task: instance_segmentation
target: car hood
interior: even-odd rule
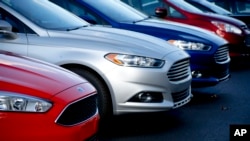
[[[143,26],[148,26],[148,28],[155,28],[154,31],[163,32],[168,36],[178,36],[184,39],[186,39],[194,41],[200,41],[212,44],[216,43],[218,45],[226,44],[227,43],[224,39],[219,37],[214,33],[204,29],[197,27],[184,24],[176,22],[174,22],[158,19],[151,18],[151,19],[144,20],[135,24]]]
[[[25,94],[42,98],[49,98],[57,94],[62,91],[78,84],[88,82],[84,79],[82,79],[77,75],[64,69],[54,65],[50,64],[34,59],[22,56],[19,56],[12,53],[8,53],[0,51],[0,90],[18,93]]]
[[[105,27],[97,25],[94,25],[86,27],[77,30],[73,30],[68,32],[64,31],[49,31],[50,37],[56,38],[60,37],[70,41],[63,45],[78,48],[82,48],[86,49],[89,48],[93,50],[113,52],[120,53],[130,53],[136,55],[144,55],[148,57],[161,58],[170,53],[175,51],[179,51],[181,50],[167,43],[163,40],[152,36],[140,33],[127,30],[117,29],[109,27]]]

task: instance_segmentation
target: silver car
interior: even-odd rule
[[[191,83],[191,78],[189,62],[190,56],[183,51],[167,43],[163,40],[147,35],[130,31],[123,30],[91,25],[61,8],[45,0],[1,0],[0,5],[0,49],[25,55],[46,61],[61,66],[74,72],[85,78],[95,86],[99,95],[99,110],[101,118],[107,117],[112,114],[116,115],[118,114],[138,112],[148,112],[165,111],[182,106],[189,102],[192,96],[190,87]]]

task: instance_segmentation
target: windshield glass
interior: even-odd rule
[[[63,9],[57,6],[46,0],[1,0],[1,2],[13,9],[37,25],[43,28],[48,29],[66,30],[73,29],[89,25],[90,24],[86,22],[75,16]]]
[[[148,17],[148,16],[131,7],[124,3],[119,0],[81,0],[83,1],[86,3],[87,3],[96,9],[100,10],[99,11],[107,16],[113,20],[119,22],[124,22],[139,21],[144,19]]]
[[[204,12],[199,9],[186,2],[182,0],[169,0],[171,3],[184,10],[187,11],[195,13],[202,13]]]
[[[227,15],[232,14],[231,12],[227,11],[227,10],[220,7],[212,3],[205,0],[201,2],[205,3],[203,4],[206,5],[212,8],[216,13],[221,14]]]

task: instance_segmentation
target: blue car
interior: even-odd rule
[[[186,51],[191,56],[191,60],[192,82],[192,87],[201,87],[212,86],[216,85],[222,81],[228,80],[230,75],[229,71],[229,67],[230,59],[228,49],[228,42],[222,38],[209,31],[203,29],[174,22],[169,22],[165,21],[152,17],[150,17],[127,5],[119,0],[49,0],[68,10],[80,17],[93,24],[97,24],[105,26],[110,26],[114,28],[118,28],[140,32],[161,38],[165,40],[174,46],[178,47]]]

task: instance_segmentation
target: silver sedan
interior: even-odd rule
[[[99,97],[99,111],[102,118],[106,117],[112,114],[118,114],[138,112],[148,112],[165,111],[182,106],[189,102],[192,96],[190,87],[191,83],[191,78],[189,62],[189,55],[183,51],[167,43],[163,40],[147,35],[130,31],[98,26],[93,26],[59,7],[45,0],[1,0],[0,5],[0,49],[25,55],[59,65],[76,73],[90,81],[96,87]]]

